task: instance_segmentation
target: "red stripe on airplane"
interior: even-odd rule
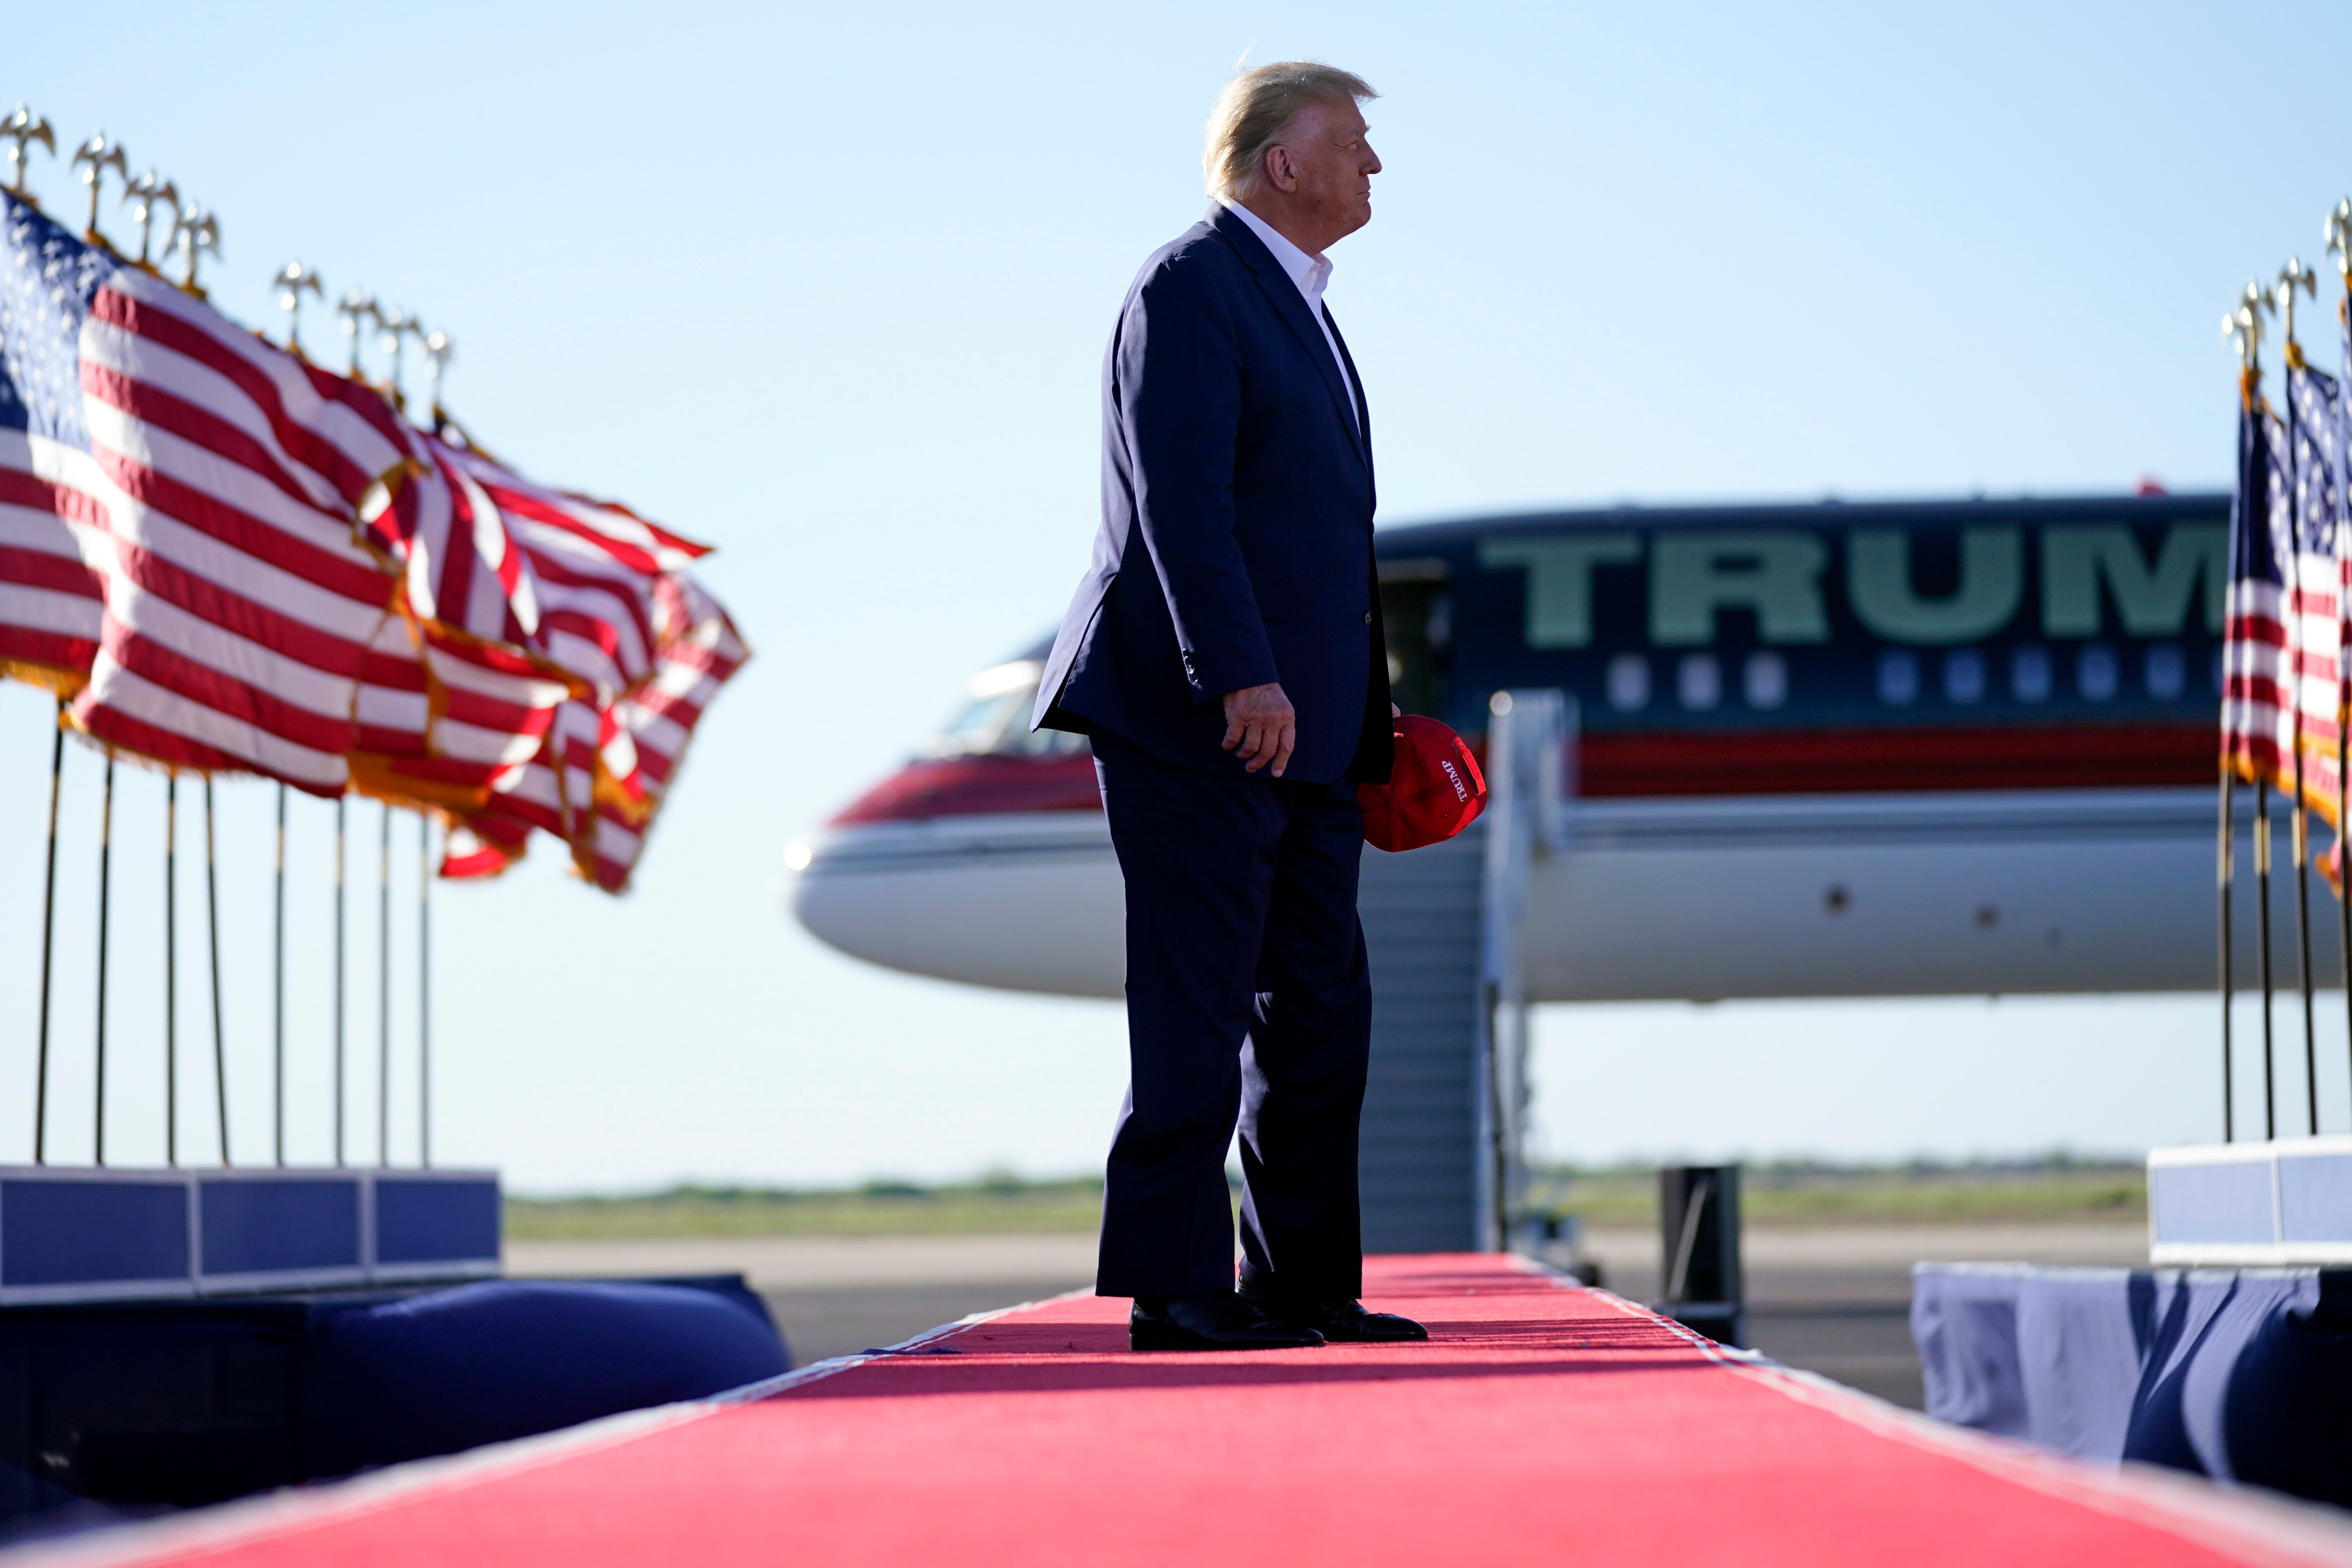
[[[1588,734],[1580,744],[1578,794],[1586,798],[2179,786],[2210,784],[2218,772],[2218,742],[2213,726],[2202,724],[1931,727],[1893,729]],[[1043,758],[984,755],[915,763],[866,793],[833,819],[835,825],[1033,812],[1100,809],[1091,758],[1081,754]]]
[[[2217,777],[2218,741],[2213,725],[2212,724],[1929,727],[1878,730],[1659,732],[1588,735],[1580,747],[1578,794],[1589,797],[2146,787],[2210,784]]]
[[[833,826],[935,817],[1067,810],[1099,810],[1100,803],[1091,755],[1080,753],[1041,758],[986,754],[913,763],[866,792],[833,819]]]

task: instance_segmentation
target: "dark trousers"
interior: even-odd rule
[[[1356,904],[1362,828],[1352,781],[1328,784],[1210,774],[1164,763],[1115,735],[1096,735],[1097,776],[1126,889],[1130,1085],[1108,1157],[1097,1292],[1109,1296],[1180,1296],[1231,1288],[1235,1280],[1225,1156],[1238,1120],[1244,1186],[1241,1223],[1244,1282],[1289,1294],[1352,1298],[1361,1294],[1357,1140],[1369,1054],[1371,988]]]

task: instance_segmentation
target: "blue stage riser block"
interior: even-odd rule
[[[2147,1156],[2151,1262],[2165,1265],[2244,1267],[2352,1264],[2352,1137],[2332,1136],[2157,1149]]]
[[[90,1173],[28,1179],[21,1173],[0,1173],[0,1289],[49,1292],[90,1284],[118,1292],[144,1286],[184,1291],[191,1288],[192,1233],[189,1188],[182,1181]]]
[[[488,1278],[499,1272],[501,1195],[499,1175],[489,1171],[257,1170],[143,1170],[0,1167],[0,1305],[131,1300],[365,1284]]]
[[[479,1260],[495,1267],[500,1256],[502,1198],[496,1178],[436,1177],[430,1179],[381,1173],[373,1179],[375,1200],[375,1262],[379,1268],[426,1265],[453,1260]]]
[[[2352,1153],[2296,1155],[2283,1152],[2277,1163],[2280,1239],[2284,1242],[2352,1243]]]
[[[318,1176],[268,1180],[200,1178],[201,1273],[206,1277],[343,1272],[361,1278],[365,1264],[362,1230],[365,1198],[362,1181],[355,1175],[341,1178]]]

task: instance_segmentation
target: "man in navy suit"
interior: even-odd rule
[[[1126,889],[1130,1082],[1108,1164],[1097,1292],[1134,1299],[1129,1337],[1135,1349],[1282,1349],[1342,1340],[1425,1339],[1419,1324],[1361,1309],[1357,1138],[1369,1050],[1370,992],[1356,900],[1362,839],[1356,785],[1390,776],[1392,717],[1371,536],[1375,501],[1369,412],[1355,364],[1321,296],[1331,268],[1324,249],[1370,221],[1370,177],[1380,171],[1358,104],[1375,94],[1360,79],[1326,66],[1289,61],[1244,73],[1226,89],[1211,121],[1205,163],[1215,205],[1205,219],[1150,258],[1128,292],[1105,363],[1103,525],[1042,678],[1034,724],[1088,734]],[[1240,1290],[1223,1161],[1238,1120],[1244,1178]]]

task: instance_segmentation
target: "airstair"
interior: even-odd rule
[[[1486,762],[1490,801],[1480,820],[1452,841],[1402,854],[1365,853],[1360,900],[1375,997],[1370,1078],[1362,1122],[1360,1163],[1365,1247],[1374,1253],[1414,1253],[1500,1249],[1524,1207],[1528,1022],[1523,937],[1529,877],[1538,859],[1566,851],[1577,722],[1573,702],[1557,689],[1498,691],[1491,700]]]

